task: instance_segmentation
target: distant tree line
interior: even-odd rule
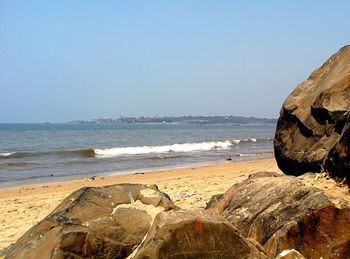
[[[167,123],[190,124],[274,124],[278,121],[276,119],[262,118],[251,117],[237,116],[179,116],[177,117],[173,116],[169,116],[157,117],[159,116],[151,117],[146,117],[142,116],[138,117],[121,117],[117,119],[97,119],[86,121],[72,121],[69,123],[91,123],[106,124],[129,123]]]

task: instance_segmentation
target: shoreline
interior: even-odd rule
[[[259,160],[273,159],[273,152],[265,152],[257,155],[247,156],[241,156],[233,158],[230,157],[226,159],[222,160],[217,160],[202,162],[190,163],[174,165],[154,167],[135,169],[116,171],[97,172],[93,173],[73,175],[67,176],[57,176],[53,177],[37,178],[36,180],[30,179],[25,179],[16,181],[4,182],[0,182],[0,190],[4,188],[9,188],[21,186],[46,184],[53,182],[60,182],[71,181],[94,177],[97,178],[102,177],[106,177],[122,175],[131,175],[137,173],[150,173],[158,171],[170,170],[177,169],[184,169],[192,167],[196,167],[211,166],[222,164],[231,163],[236,163]]]
[[[160,190],[168,194],[171,198],[174,204],[184,209],[203,209],[212,196],[224,192],[234,184],[245,179],[251,174],[261,171],[269,171],[280,172],[274,159],[260,159],[241,162],[230,162],[218,163],[210,165],[194,166],[156,170],[144,172],[103,176],[96,176],[94,180],[88,178],[71,180],[29,184],[0,188],[0,231],[2,234],[2,240],[0,240],[0,250],[14,242],[32,226],[38,222],[51,212],[61,201],[74,191],[80,188],[89,186],[93,187],[123,183],[131,183],[156,184]]]

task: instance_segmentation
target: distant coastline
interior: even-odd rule
[[[112,118],[104,119],[104,118],[88,120],[78,120],[70,121],[67,123],[76,124],[121,124],[130,123],[153,124],[157,123],[162,124],[166,123],[169,124],[225,124],[231,124],[235,125],[248,124],[276,124],[278,119],[264,118],[251,117],[237,116],[183,116],[175,117],[171,116],[157,117],[146,117],[142,116],[138,117],[121,117],[117,119],[110,119]]]

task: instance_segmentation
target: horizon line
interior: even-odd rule
[[[261,119],[272,120],[276,120],[279,118],[249,116],[235,115],[181,115],[177,116],[173,115],[162,115],[146,116],[142,115],[138,116],[131,116],[133,115],[127,116],[121,115],[118,117],[104,117],[88,119],[74,119],[62,121],[34,121],[30,122],[26,121],[6,122],[0,122],[0,124],[49,124],[47,123],[54,124],[61,124],[81,121],[82,122],[91,122],[99,120],[117,120],[129,118],[148,118],[152,119],[159,118],[173,118],[194,117],[213,117],[211,118],[218,117],[227,117],[248,118]]]

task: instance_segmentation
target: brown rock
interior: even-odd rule
[[[304,259],[306,258],[297,251],[293,249],[288,249],[283,251],[274,259]]]
[[[319,68],[312,73],[307,80],[301,83],[287,98],[282,107],[277,125],[274,143],[275,155],[278,165],[283,172],[294,175],[300,175],[306,172],[318,172],[322,169],[324,169],[334,176],[341,177],[347,176],[350,171],[350,46],[346,46],[332,56]]]
[[[194,259],[219,258],[225,258],[229,259],[240,258],[267,258],[261,247],[255,243],[245,238],[228,222],[220,217],[217,217],[199,212],[169,211],[158,214],[146,238],[143,242],[133,258],[137,259],[170,258],[190,258]]]
[[[69,196],[49,215],[28,231],[13,245],[8,248],[4,253],[5,258],[122,258],[126,258],[142,241],[153,221],[154,216],[161,211],[176,208],[167,196],[158,190],[156,186],[149,186],[138,184],[121,184],[103,187],[87,187],[76,191]]]
[[[334,200],[318,189],[305,186],[300,179],[290,176],[277,176],[271,172],[270,176],[266,173],[257,174],[240,183],[234,185],[215,203],[210,206],[209,211],[222,216],[236,226],[243,236],[254,239],[262,245],[269,257],[273,258],[286,249],[295,249],[307,258],[350,258],[350,208],[344,200]]]

